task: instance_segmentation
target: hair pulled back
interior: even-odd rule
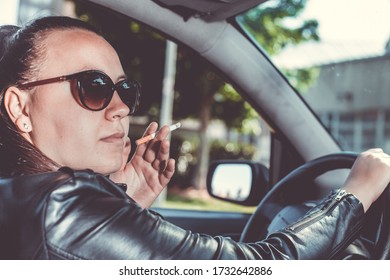
[[[45,57],[45,49],[49,47],[43,44],[45,38],[52,32],[70,29],[81,29],[90,31],[99,34],[95,29],[88,24],[80,20],[68,17],[56,16],[50,16],[37,19],[33,21],[24,27],[9,25],[0,26],[0,176],[5,177],[51,171],[58,166],[57,164],[46,156],[37,148],[26,140],[9,117],[4,104],[4,94],[10,86],[17,86],[24,82],[34,80]]]

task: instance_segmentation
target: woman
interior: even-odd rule
[[[92,28],[81,22],[65,19],[63,28],[60,23],[57,29],[65,29],[44,40],[50,29],[51,20],[47,18],[42,25],[32,25],[25,33],[17,27],[10,26],[1,28],[4,38],[2,49],[1,86],[2,91],[14,83],[20,84],[16,87],[9,87],[5,99],[3,91],[1,112],[2,118],[1,132],[3,145],[1,150],[2,158],[0,174],[4,176],[26,174],[54,170],[62,166],[71,166],[76,169],[90,168],[109,175],[117,180],[129,181],[135,187],[128,190],[134,192],[139,184],[151,186],[152,197],[145,197],[146,192],[131,194],[145,207],[149,206],[174,174],[174,160],[169,158],[169,141],[163,140],[169,131],[164,127],[149,146],[140,145],[130,165],[125,165],[119,170],[123,159],[117,153],[123,153],[123,157],[127,159],[130,149],[128,136],[130,110],[135,110],[138,103],[137,93],[132,93],[127,100],[134,107],[130,108],[121,101],[120,97],[106,86],[101,94],[108,90],[108,95],[98,101],[103,104],[94,104],[92,98],[87,94],[81,99],[77,97],[78,92],[76,82],[83,82],[76,79],[97,79],[102,78],[107,80],[111,79],[104,74],[97,72],[82,74],[67,82],[44,83],[37,86],[25,83],[20,87],[21,81],[33,79],[41,75],[43,69],[37,69],[33,64],[43,62],[42,57],[39,62],[34,59],[44,55],[47,61],[52,60],[53,64],[44,66],[50,75],[60,76],[64,73],[73,73],[73,69],[85,70],[90,69],[111,69],[107,72],[118,81],[126,81],[117,56],[113,49],[104,58],[90,48],[78,48],[77,41],[86,41],[94,34]],[[85,31],[78,34],[73,34],[65,24],[80,26]],[[155,168],[161,169],[159,176],[141,177]],[[144,133],[148,134],[157,130],[157,124],[153,122]],[[98,49],[108,44],[99,36],[96,41]],[[5,104],[15,102],[20,105],[7,111]],[[133,82],[127,82],[131,92],[139,86]],[[103,115],[98,106],[102,105],[106,106],[105,102],[110,104]],[[53,45],[52,51],[41,53],[41,48]],[[58,89],[71,92],[74,96],[68,94],[60,95]],[[75,101],[80,102],[80,106],[68,106]],[[147,165],[137,164],[143,160],[152,163]],[[70,34],[62,42],[59,37]],[[76,154],[72,146],[80,147]],[[67,47],[75,49],[75,53],[71,53]],[[28,103],[35,104],[29,108],[25,107]],[[74,67],[75,60],[79,62],[78,66]],[[97,62],[91,66],[90,60]],[[98,139],[90,140],[91,136]],[[34,110],[28,113],[24,110]],[[61,106],[65,110],[58,110]],[[152,175],[159,174],[153,171]],[[119,83],[118,89],[123,85]],[[156,147],[161,143],[161,148]]]
[[[226,238],[194,234],[172,225],[146,209],[169,181],[174,172],[174,160],[169,158],[169,144],[165,139],[169,129],[165,126],[149,144],[137,147],[134,157],[126,164],[130,148],[128,139],[129,117],[138,105],[139,85],[127,80],[116,52],[104,39],[89,26],[77,20],[64,17],[46,17],[35,21],[24,28],[5,26],[0,28],[1,55],[0,66],[1,113],[0,168],[1,175],[0,186],[0,258],[15,259],[321,259],[332,255],[343,240],[355,237],[364,213],[383,191],[390,179],[390,162],[389,157],[379,149],[367,151],[359,157],[342,189],[332,193],[314,211],[325,213],[324,206],[332,203],[331,213],[313,224],[306,217],[301,221],[304,225],[299,230],[287,229],[271,235],[267,240],[249,244],[238,243]],[[144,134],[155,132],[158,126],[153,122]],[[127,185],[129,197],[123,188],[123,184]]]

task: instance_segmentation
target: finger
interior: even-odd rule
[[[160,171],[164,170],[166,166],[168,160],[170,156],[170,144],[169,140],[165,139],[166,140],[161,141],[159,145],[158,149],[155,154],[149,153],[146,154],[146,158],[144,159],[150,162],[151,162],[153,168]],[[156,148],[157,150],[157,145]]]
[[[383,149],[379,148],[372,148],[368,150],[363,153],[383,153]]]
[[[167,159],[169,154],[169,142],[166,138],[169,132],[169,127],[164,125],[156,135],[156,137],[152,140],[150,142],[147,146],[147,147],[144,153],[144,158],[147,162],[151,163],[155,161],[157,159],[164,160],[162,159]],[[164,158],[163,155],[167,155]]]
[[[153,133],[157,131],[158,127],[158,124],[155,122],[151,122],[148,126],[144,133],[143,133],[142,137],[144,137]],[[145,144],[142,144],[137,146],[136,148],[135,155],[139,155],[142,156],[145,152],[148,147],[149,142]]]
[[[164,171],[159,175],[161,185],[165,186],[166,185],[167,185],[170,180],[173,176],[175,171],[175,160],[173,159],[169,159],[169,160]]]
[[[161,141],[158,153],[156,156],[156,159],[162,161],[166,161],[169,159],[170,155],[170,141],[166,139],[165,139]]]
[[[143,135],[141,136],[143,137],[148,135],[157,131],[158,126],[157,122],[151,122],[148,126]]]
[[[168,125],[164,125],[158,132],[156,135],[155,139],[158,140],[162,140],[166,139],[168,135],[170,132],[169,126]]]

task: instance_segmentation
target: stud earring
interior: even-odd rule
[[[23,125],[24,129],[28,131],[30,128],[30,127],[27,123],[23,123]]]

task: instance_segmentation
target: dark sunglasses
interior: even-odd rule
[[[72,74],[32,82],[24,83],[19,85],[19,89],[25,89],[41,85],[71,80],[77,80],[77,88],[79,99],[83,106],[88,109],[94,111],[100,111],[107,107],[111,100],[115,91],[117,91],[123,103],[129,107],[130,111],[130,115],[135,113],[139,105],[140,95],[140,84],[135,81],[127,81],[126,79],[114,84],[110,77],[103,72],[96,70],[88,70]]]

